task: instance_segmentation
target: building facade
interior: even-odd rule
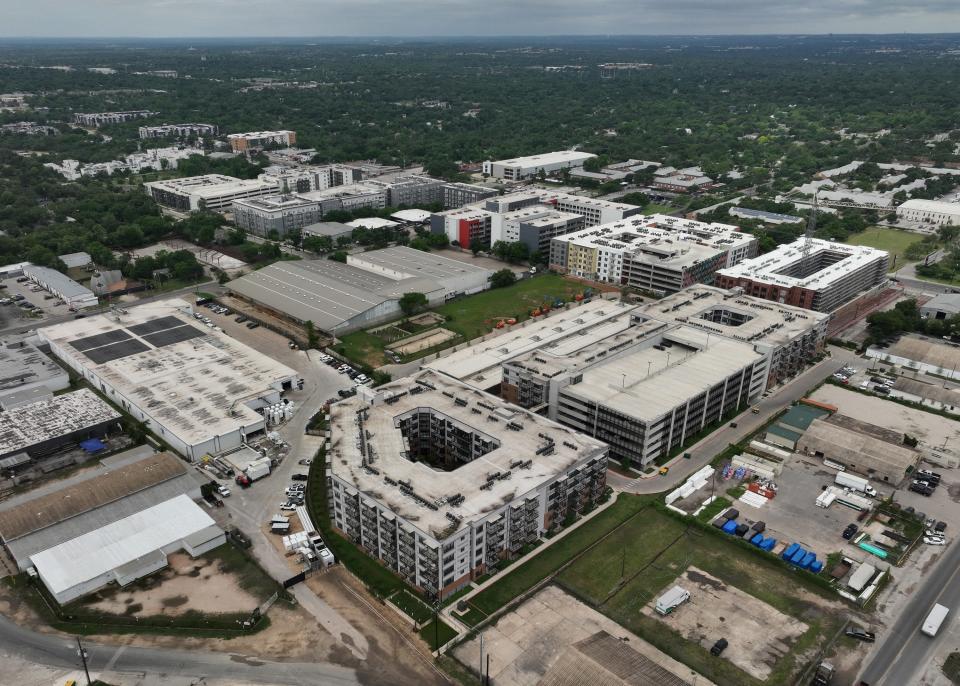
[[[182,124],[168,124],[156,126],[143,126],[139,127],[139,137],[142,139],[150,139],[174,137],[179,138],[216,136],[218,132],[218,127],[212,124],[198,123],[184,123]]]
[[[322,216],[319,202],[306,200],[294,195],[275,195],[241,199],[233,202],[232,209],[235,225],[255,235],[266,237],[274,231],[281,239],[292,232],[298,232],[307,226],[318,222]]]
[[[157,115],[160,113],[146,110],[137,110],[133,111],[110,112],[90,113],[74,113],[74,123],[89,126],[97,127],[107,124],[117,124]]]
[[[488,198],[494,197],[500,193],[497,190],[477,185],[462,183],[445,183],[442,188],[443,192],[443,196],[442,201],[445,208],[449,209],[453,209],[480,202]]]
[[[904,220],[931,224],[936,226],[949,224],[960,225],[960,203],[918,199],[909,199],[897,207],[897,218]]]
[[[227,138],[232,150],[237,153],[245,153],[250,150],[271,146],[294,146],[296,142],[296,132],[287,130],[263,131],[229,134]]]
[[[539,175],[550,175],[565,169],[582,168],[586,161],[597,156],[590,153],[566,150],[505,160],[492,161],[488,160],[483,163],[483,173],[488,176],[507,181],[517,181],[533,178]]]
[[[228,211],[235,201],[246,198],[276,195],[277,190],[274,184],[256,180],[245,180],[218,174],[209,174],[198,176],[164,180],[145,183],[143,188],[158,204],[184,212],[190,212],[202,209],[213,211]]]

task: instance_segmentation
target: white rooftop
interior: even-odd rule
[[[416,223],[423,223],[429,220],[432,213],[428,211],[417,209],[407,209],[405,210],[400,210],[390,215],[393,218],[401,222]]]
[[[428,369],[410,377],[389,383],[374,390],[397,400],[370,406],[364,399],[364,393],[331,405],[331,448],[328,453],[333,474],[379,501],[423,531],[441,539],[440,532],[450,532],[452,522],[447,512],[461,519],[455,530],[523,495],[580,461],[605,452],[605,444]],[[459,424],[499,442],[491,451],[450,471],[436,469],[423,462],[414,462],[404,456],[407,446],[395,418],[410,411],[425,408],[440,413]],[[362,429],[370,434],[364,443],[372,449],[375,472],[363,466],[357,411],[367,407]],[[410,483],[418,496],[436,505],[435,510],[400,491],[400,480]],[[494,481],[491,488],[481,489],[491,472],[510,473],[509,478]],[[547,444],[546,435],[554,441],[554,450],[548,455],[537,455],[537,450]],[[446,501],[458,493],[465,499],[455,507]],[[531,460],[530,466],[521,470],[515,463]]]
[[[529,167],[535,167],[541,165],[558,164],[572,162],[581,162],[596,157],[596,155],[579,151],[566,150],[558,151],[495,161],[492,163],[506,166]]]
[[[157,188],[174,193],[191,194],[201,198],[215,198],[223,195],[251,190],[276,190],[276,184],[253,179],[241,179],[219,174],[208,174],[198,176],[170,179],[145,183],[144,186],[150,188]]]
[[[215,526],[215,521],[186,495],[181,495],[31,556],[30,559],[44,583],[53,594],[61,593],[165,547]]]
[[[934,213],[956,215],[960,216],[960,203],[920,199],[909,199],[903,203],[897,208],[899,213],[900,210],[913,210]]]
[[[772,252],[744,261],[733,267],[722,269],[719,273],[726,277],[756,280],[787,287],[802,287],[808,289],[821,289],[859,269],[881,259],[888,259],[890,253],[866,246],[855,246],[819,239],[811,239],[810,257],[814,257],[819,253],[829,252],[840,258],[827,266],[804,277],[794,277],[778,273],[796,266],[803,258],[805,239],[801,238],[792,243],[782,245]]]
[[[365,218],[357,219],[346,223],[346,225],[352,228],[362,228],[371,229],[392,228],[398,226],[397,222],[382,218],[376,217],[369,217]]]
[[[119,420],[121,415],[87,387],[75,391],[55,396],[35,402],[12,407],[0,413],[0,456],[23,450],[53,438],[67,435],[114,420]]]

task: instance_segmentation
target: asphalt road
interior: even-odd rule
[[[353,670],[322,663],[277,662],[233,654],[211,652],[125,647],[119,648],[83,641],[88,654],[88,664],[91,672],[113,672],[135,674],[155,674],[173,677],[232,679],[245,683],[279,684],[295,686],[313,686],[320,684],[335,686],[360,684]],[[68,669],[80,667],[75,641],[67,638],[36,633],[23,628],[0,616],[0,644],[3,650],[39,664]]]
[[[728,425],[718,429],[686,451],[692,454],[691,459],[679,458],[670,463],[670,470],[667,475],[636,479],[629,479],[613,472],[608,472],[608,484],[621,491],[645,494],[661,492],[677,487],[690,475],[708,463],[731,444],[739,442],[758,429],[775,414],[785,409],[807,394],[811,388],[846,364],[862,369],[864,361],[849,350],[830,346],[832,355],[753,405],[761,410],[756,415],[749,409],[731,421],[737,424],[735,429]]]
[[[949,640],[949,625],[953,623],[960,608],[960,546],[954,541],[930,574],[919,587],[905,607],[883,641],[873,653],[873,658],[859,678],[871,686],[904,686],[915,683],[914,677],[926,667],[928,661],[942,642]],[[926,616],[936,602],[950,608],[950,613],[938,633],[937,637],[931,638],[919,632]]]

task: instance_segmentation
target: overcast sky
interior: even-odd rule
[[[960,0],[0,0],[0,35],[8,37],[51,36],[96,37],[144,36],[155,37],[200,36],[429,36],[496,35],[645,34],[841,33],[960,32]]]

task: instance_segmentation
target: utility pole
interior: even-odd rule
[[[77,654],[81,658],[86,677],[87,686],[91,686],[91,681],[90,677],[87,663],[87,659],[88,655],[86,650],[82,647],[79,636],[77,639],[77,647],[78,645]]]
[[[480,685],[483,686],[484,682],[484,665],[483,656],[484,638],[483,633],[480,633],[480,661],[479,665],[480,681]]]

